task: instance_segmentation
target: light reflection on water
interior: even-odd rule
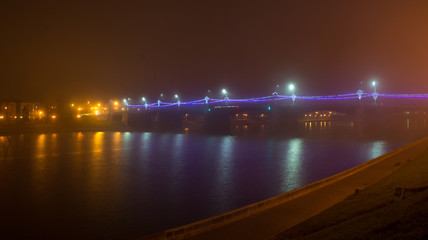
[[[233,161],[235,146],[235,142],[234,137],[230,136],[224,136],[221,140],[217,156],[214,156],[214,158],[210,157],[210,161],[217,159],[216,179],[214,180],[216,184],[216,193],[219,197],[218,202],[225,204],[229,198],[233,195],[233,185],[232,181]]]
[[[287,155],[285,155],[286,165],[286,169],[284,169],[286,181],[285,181],[289,187],[283,190],[284,192],[290,189],[290,187],[294,188],[297,186],[301,186],[301,180],[300,178],[302,170],[301,171],[302,156],[302,152],[304,149],[302,142],[303,142],[302,139],[296,138],[288,141],[288,144]]]
[[[386,145],[387,145],[385,141],[375,141],[372,143],[371,150],[369,155],[369,159],[373,159],[378,157],[385,153],[386,152],[385,149]]]
[[[26,135],[15,137],[13,147],[6,152],[5,146],[0,151],[0,182],[0,194],[7,197],[0,198],[0,210],[5,218],[10,219],[9,225],[0,226],[0,232],[12,229],[25,228],[31,236],[61,236],[66,233],[75,238],[85,236],[89,238],[135,238],[150,233],[184,224],[250,204],[296,188],[347,169],[401,146],[406,142],[355,140],[339,141],[334,139],[274,138],[147,133],[115,132],[79,133],[69,133]],[[22,222],[18,216],[26,215],[28,220]],[[0,138],[3,147],[7,141],[4,137]],[[317,128],[328,128],[327,122]],[[309,129],[314,126],[304,123]],[[51,226],[50,231],[43,226]]]

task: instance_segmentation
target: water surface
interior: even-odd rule
[[[13,136],[9,139],[0,136],[0,210],[2,218],[0,233],[13,234],[19,238],[29,238],[44,237],[89,239],[94,238],[117,239],[130,239],[188,223],[228,211],[280,194],[345,170],[388,152],[411,141],[415,136],[390,139],[370,139],[352,136],[341,138],[319,125],[315,129],[305,127],[300,137],[232,136],[217,136],[211,135],[134,132],[107,132],[30,134]]]

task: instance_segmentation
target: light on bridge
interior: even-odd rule
[[[222,93],[227,96],[227,90],[226,89],[222,89]]]
[[[291,83],[291,85],[290,83],[288,89],[291,91],[292,95],[291,94],[292,101],[294,104],[296,97],[295,92],[295,88],[294,84]]]

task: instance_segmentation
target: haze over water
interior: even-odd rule
[[[73,132],[17,135],[10,138],[10,145],[6,137],[0,137],[0,210],[3,219],[0,232],[13,235],[18,238],[29,237],[81,238],[130,239],[192,222],[241,207],[291,190],[337,173],[379,156],[423,136],[427,131],[427,124],[419,124],[416,129],[408,123],[402,124],[381,138],[369,137],[359,134],[351,123],[341,125],[317,123],[302,124],[296,134],[273,137],[261,134],[249,134],[244,130],[237,130],[234,135],[215,135],[172,133],[126,132]]]

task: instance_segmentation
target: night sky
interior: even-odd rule
[[[270,95],[279,83],[284,94],[287,82],[293,81],[297,86],[296,94],[315,95],[348,93],[357,91],[362,80],[366,91],[370,90],[368,83],[373,77],[379,81],[378,91],[392,93],[428,93],[428,1],[371,1],[326,1],[188,1],[33,1],[1,0],[0,5],[0,99],[38,100],[64,98],[69,99],[130,97],[135,98],[145,96],[152,101],[162,93],[169,97],[176,93],[184,100],[204,97],[208,89],[213,90],[213,98],[224,87],[228,89],[231,97],[252,97]]]

